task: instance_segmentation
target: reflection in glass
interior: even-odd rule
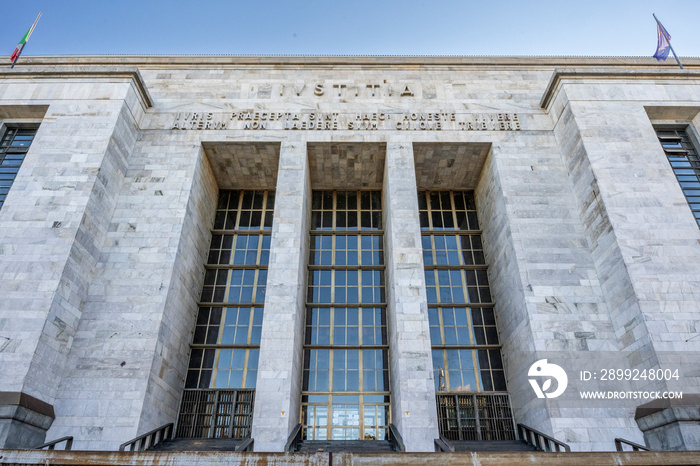
[[[428,316],[436,391],[456,393],[506,391],[506,385],[488,277],[473,192],[442,191],[438,192],[418,192],[421,227],[423,231],[422,241],[427,299],[429,305]]]
[[[305,423],[303,432],[307,439],[357,440],[361,438],[372,439],[385,439],[388,425],[389,388],[387,331],[386,326],[383,240],[382,233],[381,192],[365,191],[316,191],[312,197],[312,229],[309,259],[304,361],[304,375],[302,383],[302,404],[306,414],[301,419]],[[380,400],[371,401],[372,393],[379,394]],[[383,417],[377,418],[377,408],[382,408]],[[372,421],[368,424],[364,422],[365,414]]]
[[[269,259],[271,220],[274,207],[274,193],[270,191],[231,191],[221,190],[219,198],[207,265],[193,340],[185,388],[255,388],[257,372],[267,275],[266,267]]]

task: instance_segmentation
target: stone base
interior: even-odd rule
[[[247,453],[225,452],[174,452],[54,451],[5,450],[0,452],[0,464],[35,466],[43,464],[73,464],[113,466],[128,464],[186,466],[204,466],[240,464],[279,464],[305,466],[342,466],[351,464],[355,466],[397,466],[420,465],[461,466],[497,466],[517,464],[536,464],[542,466],[578,465],[583,466],[606,464],[645,465],[697,465],[698,452],[545,452],[519,452],[511,453],[483,452],[443,453],[341,453],[319,452],[311,454],[305,453],[267,453],[261,452]]]
[[[0,392],[0,449],[32,448],[45,443],[46,433],[55,418],[52,406],[35,398],[20,392]]]
[[[684,394],[683,399],[661,400],[656,400],[637,407],[635,419],[644,436],[646,445],[653,450],[663,451],[700,450],[700,394]]]

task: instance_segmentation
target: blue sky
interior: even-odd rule
[[[210,54],[415,55],[517,55],[652,56],[656,47],[656,28],[652,13],[656,14],[672,36],[672,44],[679,56],[700,57],[700,0],[627,1],[479,0],[347,0],[277,0],[187,0],[2,0],[3,26],[0,30],[0,54],[10,55],[40,10],[43,15],[23,54],[32,55],[133,54]]]

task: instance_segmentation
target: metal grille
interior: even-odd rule
[[[180,438],[250,438],[255,390],[184,390],[178,421],[176,436]]]
[[[449,440],[457,441],[478,440],[516,440],[515,428],[508,394],[444,394],[436,396],[438,419],[440,434]]]

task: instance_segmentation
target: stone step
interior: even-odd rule
[[[507,440],[503,441],[448,441],[454,447],[456,452],[517,452],[538,451],[535,447],[521,440]]]
[[[164,442],[148,450],[151,451],[234,451],[237,445],[246,439],[217,439],[183,438],[176,438]]]
[[[348,452],[352,453],[375,452],[393,452],[393,446],[391,442],[386,440],[372,441],[374,440],[362,440],[350,441],[346,440],[326,441],[322,440],[310,441],[302,441],[298,451],[304,453],[315,453],[319,451],[330,452]]]

